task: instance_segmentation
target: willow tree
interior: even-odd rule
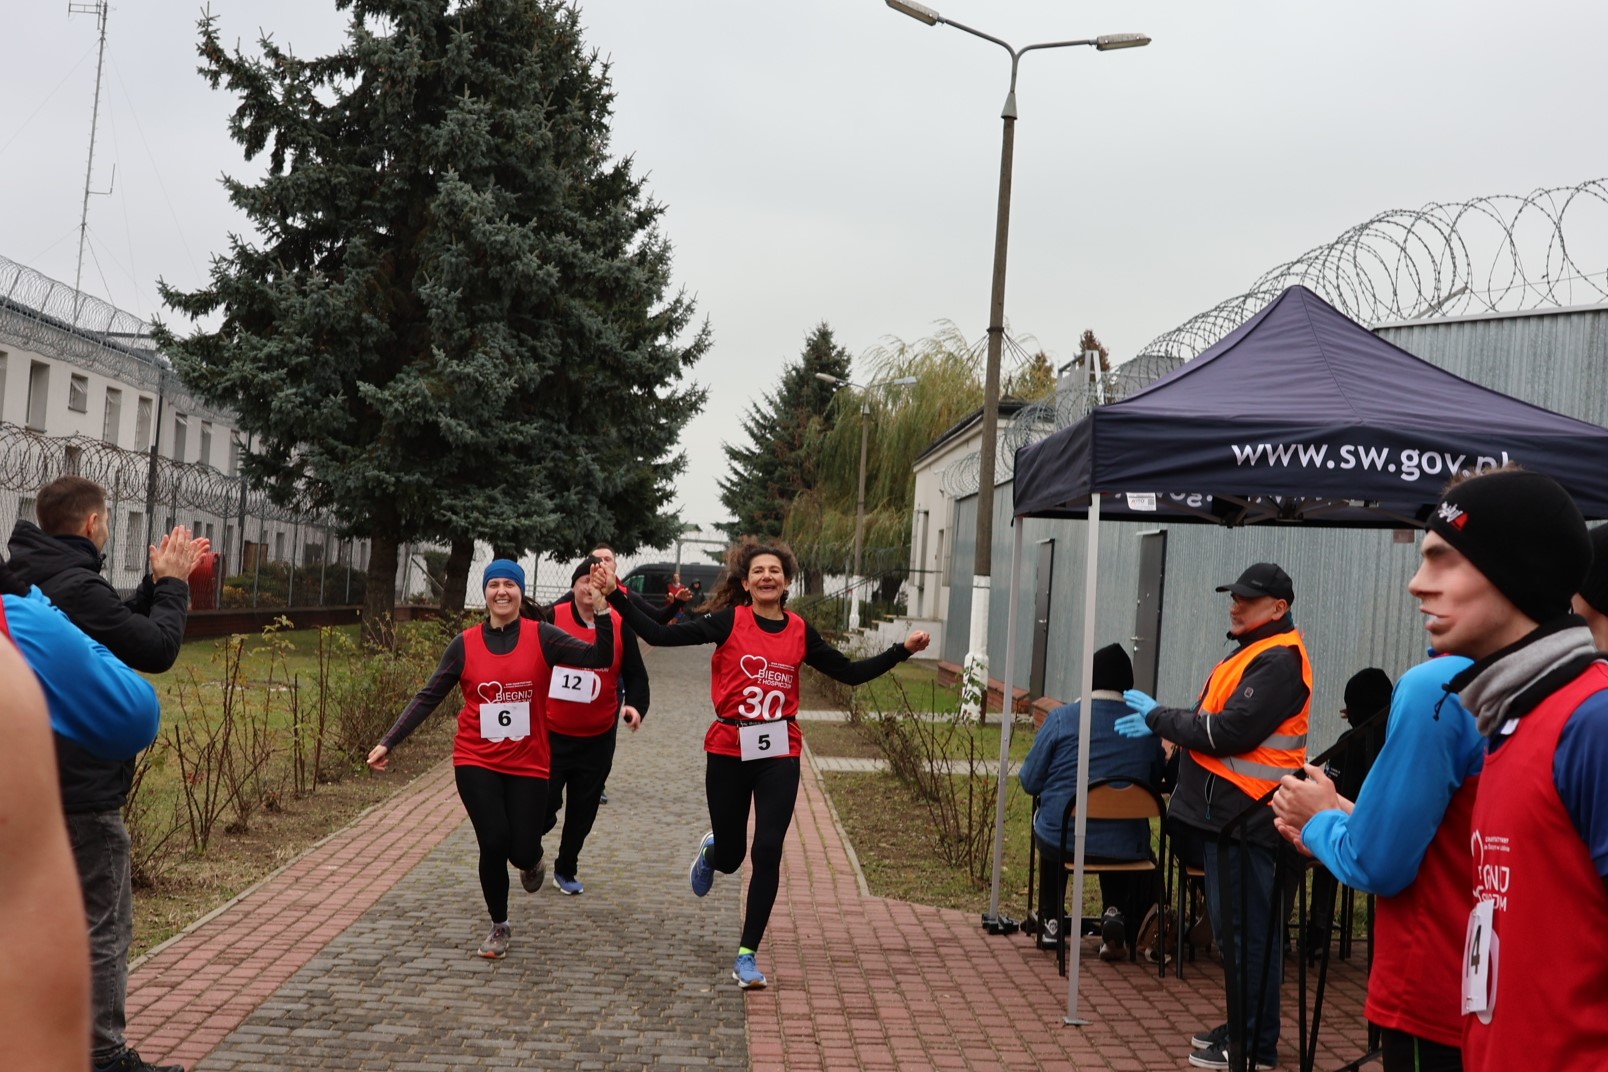
[[[953,324],[945,322],[935,334],[912,343],[896,340],[871,350],[862,359],[859,379],[868,384],[914,376],[915,385],[873,388],[866,394],[848,387],[836,395],[837,418],[822,427],[820,440],[814,447],[818,477],[815,487],[797,496],[788,514],[784,534],[800,558],[837,573],[852,562],[857,511],[862,401],[870,408],[865,418],[868,449],[863,565],[865,575],[883,577],[882,598],[891,599],[909,561],[915,459],[941,434],[981,407],[983,397],[979,354]]]
[[[461,569],[469,540],[562,553],[595,534],[629,545],[667,540],[675,528],[665,509],[682,461],[674,446],[704,393],[679,381],[708,346],[703,329],[680,341],[694,317],[692,301],[670,293],[670,247],[657,228],[663,209],[648,197],[630,162],[608,152],[612,99],[608,68],[584,43],[577,6],[557,0],[334,0],[351,15],[345,43],[328,56],[303,58],[264,34],[254,54],[225,48],[213,15],[200,21],[201,75],[239,99],[228,129],[247,157],[265,164],[257,180],[223,179],[230,198],[256,231],[213,259],[209,284],[191,293],[162,287],[167,305],[212,327],[161,340],[188,385],[209,402],[230,407],[252,443],[245,471],[281,500],[294,499],[335,512],[348,532],[372,542],[364,619],[372,637],[392,607],[399,545],[419,537],[452,540]]]

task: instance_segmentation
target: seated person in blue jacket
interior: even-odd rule
[[[1073,831],[1067,830],[1067,858],[1061,857],[1062,821],[1068,803],[1076,796],[1080,721],[1079,703],[1070,703],[1049,712],[1018,774],[1023,790],[1039,798],[1033,831],[1042,862],[1039,873],[1040,946],[1053,948],[1065,911],[1063,905],[1068,873],[1064,865],[1074,851]],[[1165,761],[1159,737],[1127,738],[1115,732],[1115,720],[1129,713],[1123,699],[1124,690],[1134,687],[1131,659],[1120,644],[1110,644],[1094,653],[1088,780],[1125,779],[1161,789]],[[1157,901],[1157,876],[1153,873],[1115,873],[1099,875],[1103,902],[1101,958],[1111,960],[1127,958],[1130,932]],[[1086,863],[1152,859],[1150,824],[1144,820],[1092,820],[1087,823]]]

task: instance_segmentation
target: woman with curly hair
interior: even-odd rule
[[[706,790],[712,829],[702,838],[689,872],[694,895],[707,895],[716,873],[735,874],[747,854],[753,860],[746,909],[733,975],[741,989],[764,988],[768,982],[757,966],[755,957],[777,895],[783,842],[793,814],[799,784],[802,737],[796,721],[799,704],[799,674],[805,664],[841,682],[855,686],[874,679],[927,646],[931,638],[924,630],[870,658],[854,661],[827,643],[804,619],[785,610],[788,588],[799,570],[791,551],[782,545],[745,541],[728,551],[726,571],[701,615],[689,621],[661,626],[632,606],[623,588],[609,593],[610,603],[643,640],[658,646],[716,645],[711,661],[711,694],[715,717],[705,736]],[[750,810],[756,821],[751,850],[744,844]]]

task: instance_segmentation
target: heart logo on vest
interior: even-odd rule
[[[477,691],[483,703],[497,703],[502,699],[503,689],[502,683],[493,681],[480,683],[477,687]],[[488,695],[487,689],[492,692]]]
[[[769,663],[764,656],[746,655],[741,658],[740,666],[743,673],[752,679],[756,679],[767,670]]]

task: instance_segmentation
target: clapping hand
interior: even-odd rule
[[[911,634],[904,643],[906,650],[913,654],[925,650],[929,645],[931,637],[927,631],[917,630]]]
[[[186,580],[202,557],[211,550],[210,540],[204,537],[192,537],[191,532],[184,525],[178,525],[169,533],[163,536],[158,544],[149,546],[149,561],[153,580],[160,580],[171,577]]]

